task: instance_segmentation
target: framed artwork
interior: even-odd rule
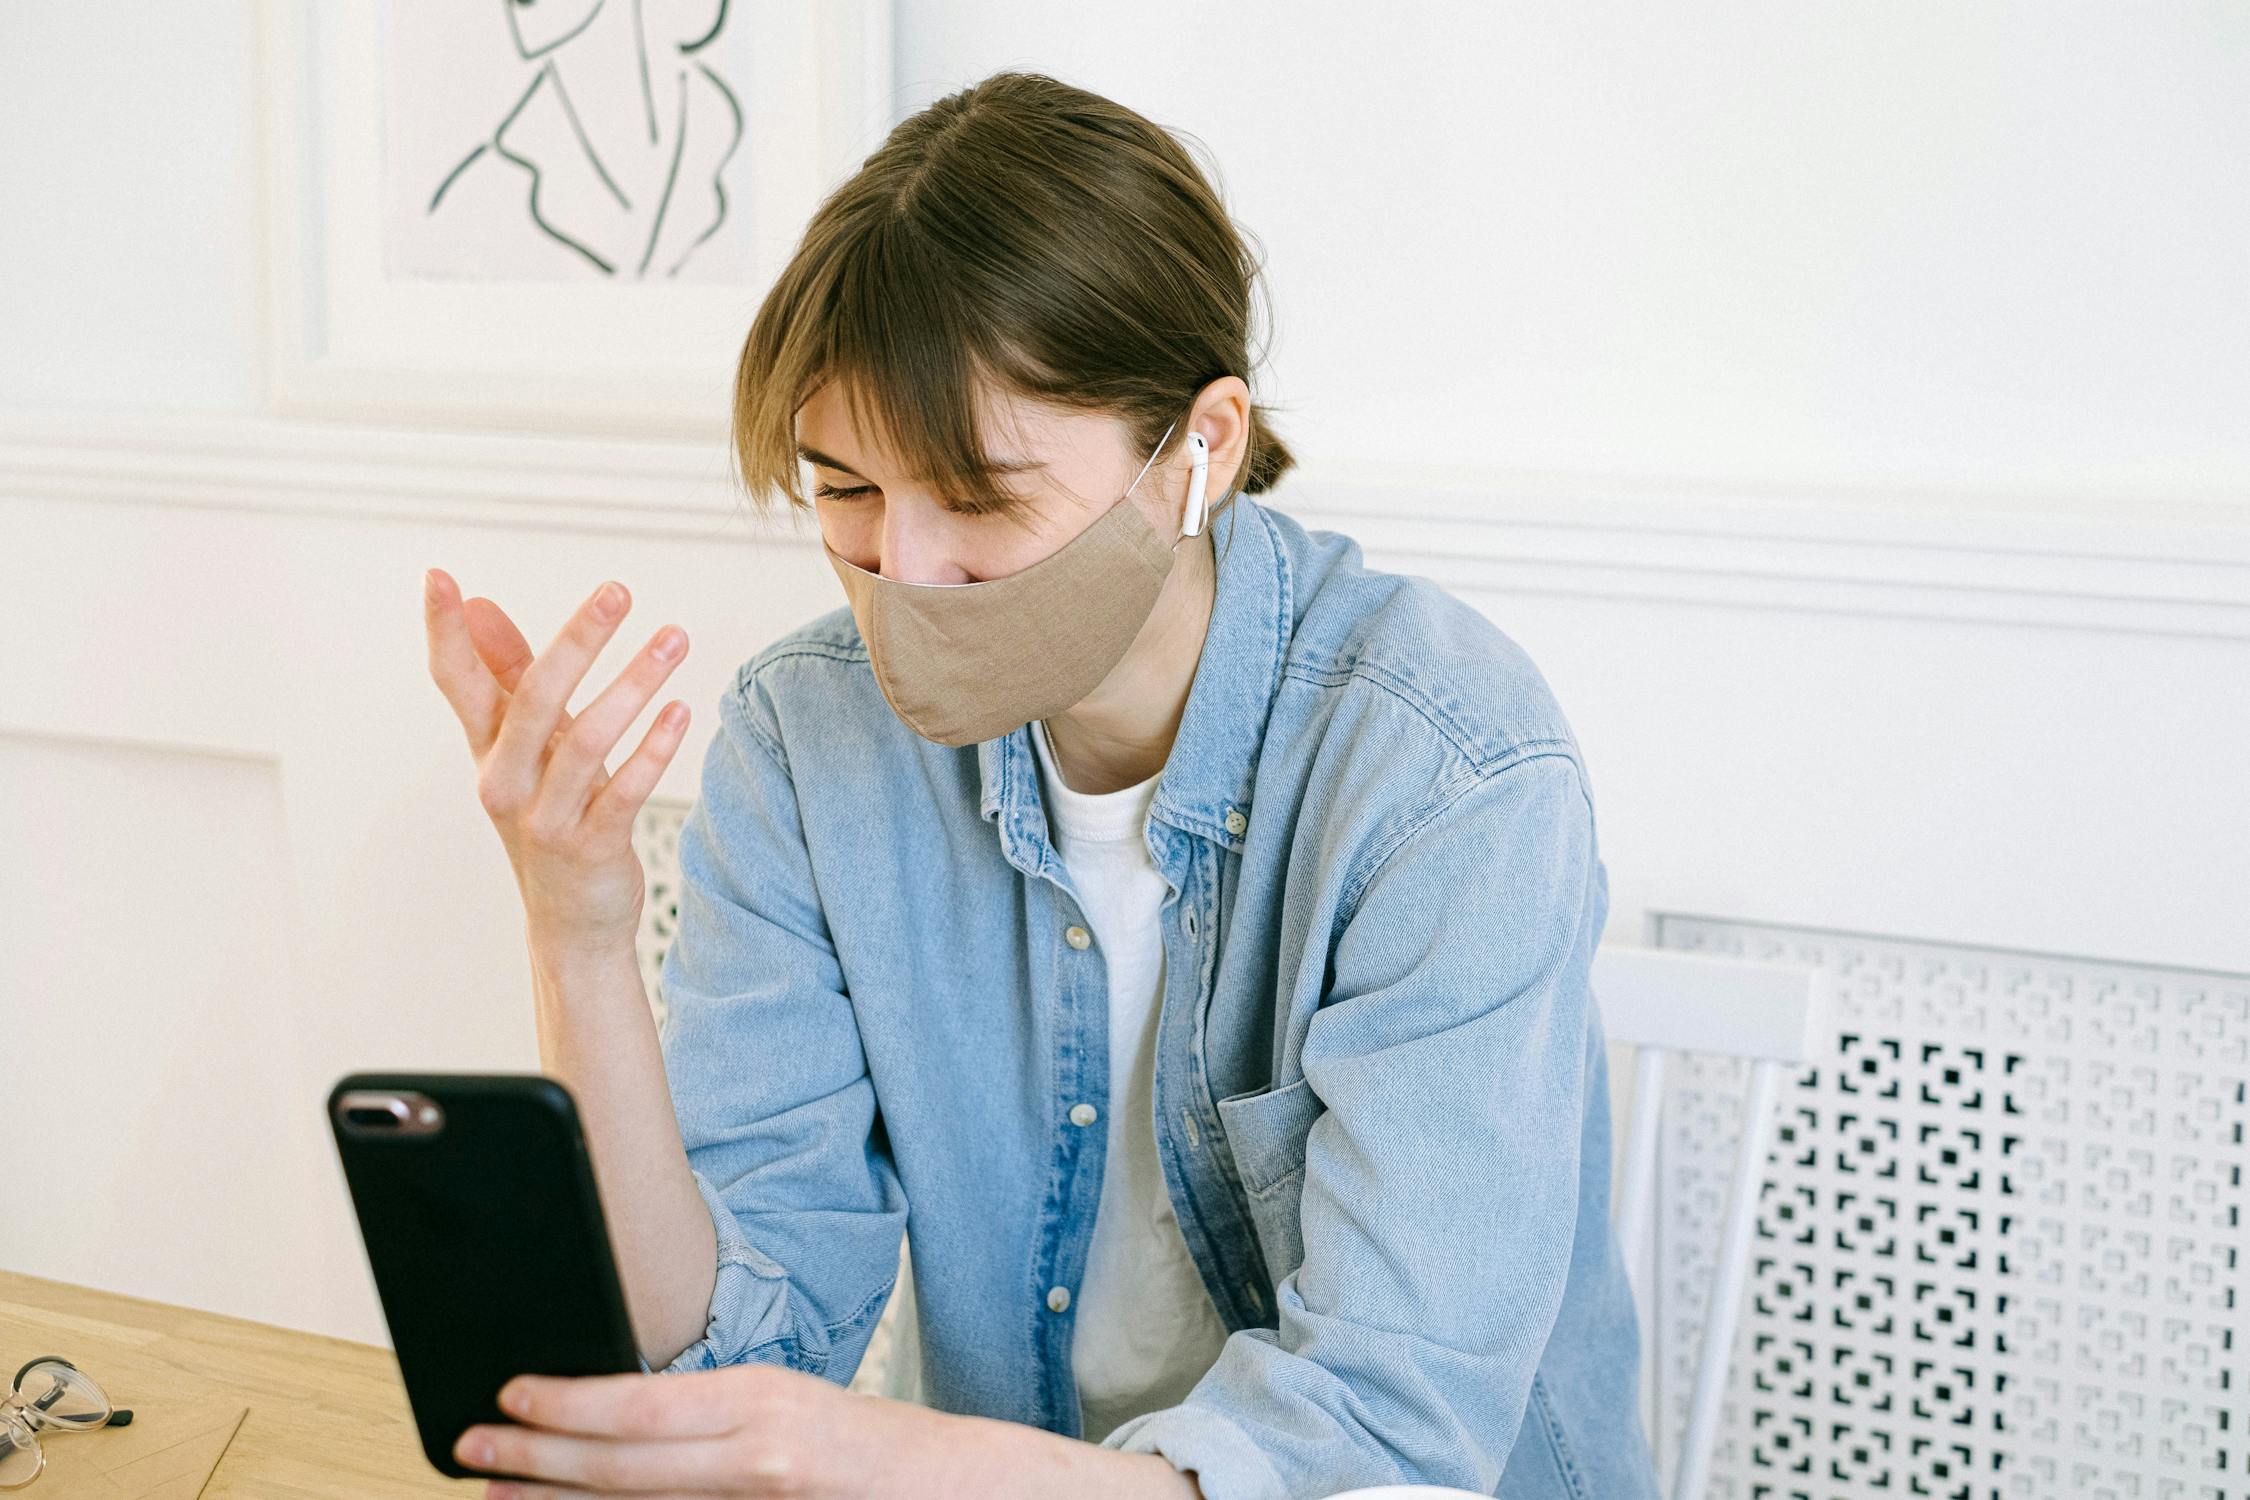
[[[278,415],[699,439],[725,433],[734,363],[755,310],[820,200],[877,146],[893,122],[890,0],[260,0],[269,409]]]

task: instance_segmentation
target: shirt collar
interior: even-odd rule
[[[1293,611],[1288,570],[1271,523],[1253,498],[1241,493],[1210,521],[1217,573],[1213,609],[1189,696],[1152,805],[1152,816],[1240,851],[1246,831],[1256,764],[1282,667],[1287,625]],[[1028,726],[978,744],[982,816],[997,823],[1004,846],[1029,869],[1042,864],[1035,826],[1044,819]]]

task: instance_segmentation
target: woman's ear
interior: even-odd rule
[[[1188,416],[1188,432],[1201,437],[1207,446],[1206,520],[1209,506],[1233,489],[1238,471],[1246,458],[1251,429],[1251,395],[1245,380],[1229,374],[1210,382],[1199,394]]]

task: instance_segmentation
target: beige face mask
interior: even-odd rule
[[[1115,667],[1150,616],[1177,555],[1178,538],[1167,540],[1152,527],[1130,495],[1155,456],[1153,452],[1124,494],[1093,524],[1047,557],[1002,578],[964,584],[919,584],[890,579],[857,567],[822,545],[847,594],[880,688],[896,715],[915,733],[942,745],[962,746],[1005,735],[1033,720],[1060,713],[1085,698]]]

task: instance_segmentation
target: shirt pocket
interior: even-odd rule
[[[1285,1086],[1216,1100],[1216,1108],[1248,1202],[1248,1211],[1270,1274],[1277,1282],[1303,1263],[1300,1214],[1307,1139],[1310,1125],[1327,1108],[1302,1077]]]

